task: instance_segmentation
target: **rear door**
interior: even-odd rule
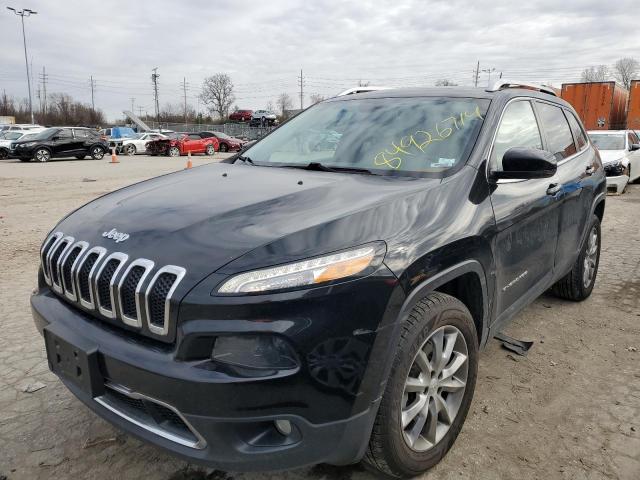
[[[184,139],[183,144],[183,148],[185,154],[189,152],[194,153],[199,153],[205,150],[202,148],[203,139],[199,135],[195,134],[188,134]]]
[[[558,240],[554,264],[554,276],[563,275],[569,271],[576,259],[582,244],[582,240],[590,214],[594,191],[594,187],[591,176],[595,170],[595,154],[592,149],[587,148],[587,143],[584,133],[571,113],[558,105],[546,102],[536,101],[535,105],[546,142],[545,149],[553,153],[558,163],[557,170],[557,186],[560,190],[557,194],[561,212],[559,221]]]
[[[494,309],[497,328],[516,311],[543,292],[551,281],[556,248],[560,210],[557,194],[554,186],[558,181],[557,177],[542,179],[518,180],[498,180],[493,182],[491,198],[495,216],[497,232],[493,247],[496,264],[496,300]],[[489,158],[489,171],[502,171],[502,157],[507,150],[514,147],[543,148],[543,140],[533,107],[529,99],[514,99],[506,105],[499,124]]]

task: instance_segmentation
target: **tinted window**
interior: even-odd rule
[[[587,142],[585,134],[579,123],[573,114],[565,112],[571,129],[573,133],[575,140],[577,144],[578,150],[580,150],[585,146]]]
[[[558,161],[577,152],[568,123],[561,108],[545,103],[537,103],[538,109],[540,114],[541,122],[544,127],[548,143],[547,149],[555,156]]]
[[[189,139],[195,140],[199,140],[201,139],[200,135],[196,134],[190,134],[188,135]]]
[[[359,99],[327,102],[318,104],[306,110],[277,129],[250,148],[246,153],[255,163],[267,165],[306,165],[312,162],[318,162],[330,167],[360,168],[381,174],[439,173],[466,162],[480,130],[489,102],[483,99],[467,98],[427,97],[428,98]]]
[[[55,135],[58,136],[61,140],[64,139],[68,139],[73,138],[72,135],[72,133],[70,129],[62,129]]]
[[[75,137],[81,139],[85,139],[88,137],[89,137],[88,131],[84,129],[74,129],[74,133]]]
[[[508,105],[504,113],[499,127],[496,136],[491,156],[491,163],[493,167],[502,170],[502,159],[505,153],[508,149],[516,147],[542,149],[542,144],[541,137],[535,116],[529,101],[518,101]]]

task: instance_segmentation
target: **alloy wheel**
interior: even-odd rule
[[[598,234],[597,229],[594,225],[589,234],[586,252],[584,259],[583,274],[583,287],[588,288],[593,280],[596,270],[598,250]]]
[[[104,151],[103,149],[99,147],[95,147],[92,151],[91,155],[93,159],[99,160],[103,158],[104,156]]]
[[[45,149],[41,149],[36,152],[36,159],[40,162],[47,162],[50,158],[50,152]]]
[[[213,155],[215,152],[215,147],[214,149],[213,145],[208,145],[206,149],[206,154],[209,155]]]
[[[406,380],[402,397],[400,422],[405,442],[414,451],[423,452],[432,448],[446,435],[454,421],[462,403],[467,384],[468,368],[468,350],[465,338],[458,328],[447,324],[431,333],[416,354]]]
[[[176,157],[180,155],[180,150],[176,147],[171,147],[169,151],[169,156],[174,157]]]
[[[126,154],[130,156],[135,154],[136,152],[136,147],[133,145],[131,144],[126,147]]]

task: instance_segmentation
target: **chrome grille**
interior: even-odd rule
[[[132,326],[141,327],[141,290],[146,277],[150,273],[154,266],[154,262],[146,259],[138,259],[131,263],[125,272],[118,286],[120,294],[119,297],[121,314],[123,322]]]
[[[173,294],[186,272],[184,268],[172,265],[167,265],[155,270],[155,263],[151,260],[140,258],[130,262],[127,254],[120,252],[109,253],[104,247],[90,247],[89,243],[82,241],[74,242],[74,238],[56,231],[46,239],[40,251],[43,273],[46,281],[55,292],[78,304],[107,318],[141,330],[145,333],[167,336],[169,332],[171,300]]]
[[[128,258],[126,254],[117,252],[111,254],[106,258],[97,275],[96,286],[96,294],[98,309],[101,314],[109,318],[116,318],[114,303],[114,283],[117,275]]]
[[[170,299],[178,284],[186,272],[184,268],[169,265],[162,268],[156,273],[149,286],[146,293],[146,306],[149,323],[149,329],[153,332],[162,335],[166,335],[168,331],[170,302]]]

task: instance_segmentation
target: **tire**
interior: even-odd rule
[[[219,151],[222,152],[227,152],[228,150],[229,149],[227,144],[223,143],[221,145],[220,143]]]
[[[100,160],[104,157],[105,151],[102,147],[98,146],[94,147],[92,147],[90,154],[93,160]]]
[[[551,290],[553,294],[561,298],[574,301],[582,301],[589,297],[593,289],[597,275],[599,264],[601,241],[601,231],[600,220],[596,215],[592,215],[587,235],[585,239],[579,255],[570,272],[553,286]]]
[[[34,154],[34,155],[33,159],[42,163],[47,162],[51,159],[51,154],[49,150],[45,148],[38,148]]]
[[[8,158],[8,151],[6,149],[2,148],[0,148],[0,159],[4,159]]]
[[[174,147],[170,147],[167,153],[168,153],[168,156],[172,157],[176,157],[180,156],[180,151],[178,147],[172,146]]]
[[[132,156],[136,154],[137,150],[134,144],[129,144],[124,147],[124,153],[129,156]]]
[[[435,292],[428,295],[418,302],[404,322],[384,394],[377,414],[367,450],[363,459],[365,466],[379,473],[396,478],[407,478],[419,475],[436,465],[450,449],[459,434],[471,404],[477,376],[478,360],[478,338],[473,318],[464,304],[450,295]],[[441,373],[436,377],[435,383],[429,381],[431,375],[425,366],[432,367],[438,372],[450,371],[454,365],[458,365],[451,375],[445,378],[447,385],[443,387],[439,385]],[[446,352],[452,344],[449,355],[443,355],[441,363],[436,361],[437,356],[433,347],[437,343],[444,346],[440,350]],[[432,415],[438,405],[441,412],[450,412],[453,418],[446,421],[445,413]],[[435,427],[442,426],[440,433],[431,429],[435,417]],[[429,409],[426,415],[424,405]],[[430,444],[427,437],[433,438]]]
[[[213,144],[208,144],[210,145],[207,145],[205,153],[210,156],[215,154],[215,148]]]

